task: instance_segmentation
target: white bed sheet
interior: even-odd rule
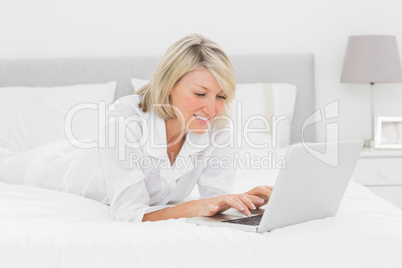
[[[244,265],[248,267],[342,267],[402,267],[402,211],[388,202],[374,195],[362,186],[351,181],[336,217],[312,221],[279,229],[263,234],[250,233],[228,228],[214,228],[185,223],[184,219],[142,223],[114,222],[109,219],[109,207],[101,203],[75,195],[27,186],[0,183],[0,267],[193,267],[240,267]],[[241,191],[256,185],[274,182],[266,176],[276,174],[275,170],[251,170],[244,169],[239,172],[239,178],[235,186],[236,190]]]

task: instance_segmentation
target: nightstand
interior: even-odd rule
[[[379,196],[390,201],[392,203],[402,209],[402,150],[382,150],[378,149],[364,148],[360,156],[352,177],[355,181],[365,186]]]

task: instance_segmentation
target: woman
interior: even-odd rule
[[[138,115],[147,120],[138,120],[136,126],[125,130],[133,135],[133,140],[140,141],[145,123],[152,121],[155,125],[156,144],[162,145],[156,153],[146,145],[141,148],[128,148],[124,155],[135,155],[135,159],[158,157],[168,157],[170,165],[165,168],[159,168],[152,174],[139,168],[134,171],[121,162],[118,166],[110,167],[110,148],[100,150],[101,162],[106,163],[104,170],[107,175],[109,183],[121,185],[123,180],[133,181],[131,173],[136,173],[137,181],[120,192],[109,192],[109,197],[113,197],[112,208],[115,212],[115,217],[119,218],[119,208],[124,207],[130,208],[137,207],[133,217],[148,221],[161,220],[173,218],[201,216],[211,216],[232,207],[241,211],[246,215],[251,215],[249,210],[265,205],[271,193],[272,187],[257,187],[244,194],[228,194],[234,179],[233,169],[226,167],[213,168],[207,161],[199,161],[200,157],[206,159],[220,159],[232,153],[230,148],[216,148],[225,138],[225,132],[215,136],[208,132],[208,127],[217,123],[217,117],[226,114],[228,104],[235,96],[235,82],[232,66],[229,59],[216,43],[199,35],[190,35],[178,41],[169,48],[154,74],[149,84],[140,89],[137,96],[130,96],[117,101],[117,114],[127,116]],[[197,182],[202,199],[187,202],[154,211],[153,205],[162,205],[183,200],[192,190]],[[193,168],[176,172],[180,168],[175,161],[179,161],[178,156],[187,159],[191,158]],[[117,170],[125,169],[127,173],[117,178]],[[150,115],[154,111],[156,120],[150,120]],[[128,211],[125,217],[131,216]],[[159,104],[153,108],[151,104]],[[216,137],[211,142],[211,136]]]
[[[222,129],[222,122],[227,113],[228,105],[235,95],[235,82],[232,66],[229,59],[216,43],[199,35],[194,34],[183,38],[169,48],[148,84],[143,87],[134,95],[124,97],[116,101],[111,112],[107,116],[108,121],[100,138],[105,141],[105,145],[95,149],[78,149],[59,144],[44,146],[29,165],[23,183],[77,194],[110,204],[113,219],[134,222],[162,220],[181,217],[210,216],[224,211],[232,207],[250,216],[250,211],[266,204],[271,193],[272,187],[266,186],[259,186],[243,194],[230,194],[234,178],[234,172],[230,165],[233,153],[227,142],[228,136]],[[184,202],[197,183],[201,199]]]

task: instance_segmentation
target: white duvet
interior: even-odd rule
[[[120,267],[277,267],[402,267],[402,211],[355,183],[351,182],[346,192],[336,217],[312,221],[279,229],[263,234],[249,233],[227,228],[214,228],[186,223],[184,219],[142,223],[114,222],[110,220],[109,207],[101,203],[75,195],[26,186],[0,183],[0,267]],[[245,170],[242,175],[248,175],[249,179],[236,184],[237,191],[256,184],[263,184],[267,181]]]

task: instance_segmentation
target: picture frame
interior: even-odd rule
[[[402,149],[402,116],[378,116],[376,122],[374,145],[374,148],[383,149]]]

